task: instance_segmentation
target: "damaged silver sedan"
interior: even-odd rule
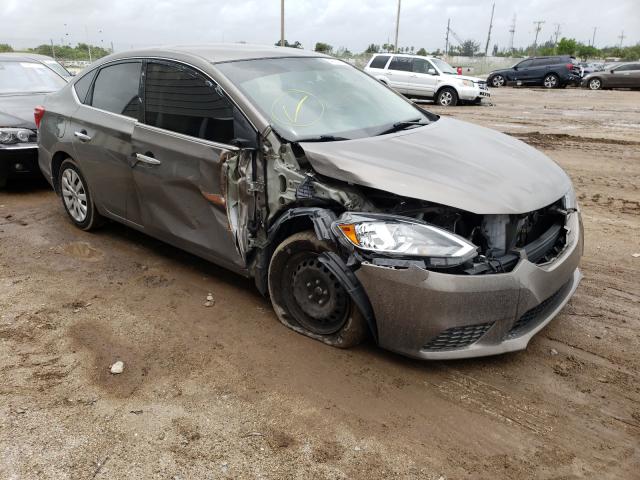
[[[118,221],[253,279],[261,293],[269,296],[281,323],[303,334],[337,347],[350,347],[370,336],[379,346],[415,358],[444,359],[490,355],[519,350],[562,309],[576,289],[581,277],[578,267],[583,247],[581,218],[570,179],[553,161],[520,141],[494,131],[426,112],[354,67],[330,57],[294,49],[235,45],[140,50],[112,55],[92,65],[59,92],[48,96],[41,110],[39,165],[57,192],[73,224],[86,231],[97,227],[105,218]]]

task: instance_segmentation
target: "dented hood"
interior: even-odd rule
[[[320,174],[351,183],[371,187],[404,196],[441,204],[480,214],[505,214],[530,212],[547,206],[561,198],[571,187],[570,179],[558,165],[542,153],[522,142],[499,132],[450,118],[442,118],[428,125],[387,135],[354,140],[318,143],[306,142],[300,144],[313,168]]]

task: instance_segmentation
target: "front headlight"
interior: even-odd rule
[[[564,196],[564,207],[566,211],[574,210],[578,210],[578,205],[575,191],[573,185],[571,187]]]
[[[462,84],[467,87],[472,87],[474,86],[474,82],[469,80],[461,80]]]
[[[35,141],[36,133],[30,129],[18,128],[14,128],[2,127],[0,130],[0,144],[26,143],[31,141]]]
[[[442,267],[459,265],[477,256],[477,247],[461,237],[440,228],[424,223],[404,218],[389,215],[367,214],[353,214],[347,213],[334,223],[334,231],[351,244],[361,250],[395,256],[414,257],[421,257],[430,265],[436,267]]]

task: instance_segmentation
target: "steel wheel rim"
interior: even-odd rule
[[[443,106],[448,106],[451,104],[453,97],[451,93],[448,91],[446,91],[441,93],[440,98],[440,104]]]
[[[600,82],[598,79],[594,79],[590,81],[590,87],[592,90],[596,90],[600,88]]]
[[[550,77],[546,77],[544,83],[545,87],[550,88],[555,87],[557,83],[556,78],[553,76],[548,76]]]
[[[86,190],[80,177],[73,169],[69,168],[63,172],[61,185],[62,189],[62,194],[65,206],[69,214],[76,222],[81,223],[86,220],[88,209]]]

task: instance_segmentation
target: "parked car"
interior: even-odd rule
[[[528,58],[507,69],[496,70],[489,73],[487,80],[488,84],[493,87],[501,87],[507,85],[539,85],[548,88],[556,88],[565,87],[568,85],[579,85],[581,80],[579,67],[575,58],[567,55],[556,56],[536,57]]]
[[[596,72],[590,74],[584,77],[582,81],[582,86],[594,90],[614,88],[627,88],[636,89],[640,88],[640,62],[630,62],[628,63],[620,64],[614,67],[604,71]]]
[[[604,70],[604,64],[600,63],[590,62],[581,62],[578,64],[580,68],[580,73],[582,77],[595,72]]]
[[[368,73],[405,96],[416,98],[434,99],[437,104],[444,106],[455,106],[460,101],[472,102],[478,104],[483,100],[491,97],[485,81],[475,77],[463,76],[455,69],[442,60],[437,58],[403,54],[375,54],[364,69]]]
[[[62,90],[46,97],[39,130],[40,166],[60,197],[71,222],[84,231],[94,229],[107,217],[254,279],[260,292],[269,296],[280,321],[291,329],[331,345],[348,348],[370,335],[381,347],[417,358],[436,359],[483,356],[519,350],[563,308],[582,278],[578,266],[583,246],[581,221],[571,180],[553,160],[509,135],[425,111],[351,65],[334,58],[296,49],[242,45],[139,50],[114,54],[95,63]]]
[[[66,85],[66,81],[59,75],[49,68],[29,57],[7,54],[0,54],[0,187],[4,187],[10,178],[40,175],[37,159],[37,153],[36,126],[34,120],[34,108],[42,102],[46,93],[55,91]]]
[[[53,58],[49,56],[38,54],[25,52],[9,52],[1,54],[4,57],[15,57],[24,59],[28,59],[32,61],[38,62],[46,66],[68,81],[73,77],[73,74],[66,69],[63,65]]]

